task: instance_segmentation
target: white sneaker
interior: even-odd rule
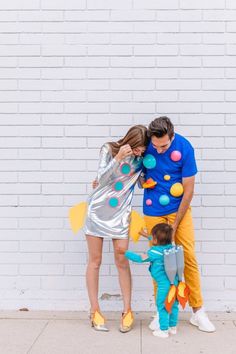
[[[176,335],[177,333],[177,327],[170,327],[169,330],[169,334]]]
[[[209,319],[206,313],[202,307],[200,310],[199,310],[195,313],[193,313],[190,319],[190,323],[195,326],[197,326],[199,330],[206,332],[213,332],[216,330],[214,325],[213,324]]]
[[[162,330],[158,329],[160,330],[153,331],[153,335],[157,337],[164,338],[168,338],[169,336],[168,330]]]
[[[159,324],[159,314],[157,313],[154,317],[152,321],[150,322],[149,327],[152,331],[156,331],[160,329]]]

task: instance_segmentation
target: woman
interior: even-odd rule
[[[131,329],[133,321],[133,316],[131,310],[131,275],[128,261],[124,256],[119,253],[119,248],[128,248],[128,237],[131,209],[131,204],[134,191],[134,187],[140,175],[142,168],[142,156],[148,143],[146,126],[137,125],[130,128],[125,137],[116,142],[110,142],[103,145],[101,149],[99,165],[97,177],[97,186],[90,195],[88,199],[88,212],[84,230],[85,232],[88,246],[89,256],[86,275],[87,287],[91,308],[90,313],[91,325],[97,330],[108,331],[104,318],[100,311],[98,300],[98,288],[99,270],[102,258],[103,239],[112,239],[113,243],[115,262],[119,276],[119,281],[123,298],[124,306],[121,320],[120,331],[127,332]]]

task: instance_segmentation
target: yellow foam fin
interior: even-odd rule
[[[129,230],[129,235],[131,239],[135,242],[138,242],[140,236],[139,232],[146,227],[145,222],[143,218],[137,211],[133,210],[131,213],[131,220]]]
[[[87,204],[86,202],[82,202],[70,208],[69,213],[69,219],[71,228],[74,233],[76,233],[82,228],[84,224],[87,211]]]
[[[176,287],[175,285],[171,285],[171,286],[165,301],[165,307],[168,313],[169,312],[170,314],[173,305],[176,299]]]
[[[177,290],[177,298],[179,302],[183,309],[185,308],[186,304],[188,301],[190,291],[188,286],[184,282],[180,282],[178,285]]]

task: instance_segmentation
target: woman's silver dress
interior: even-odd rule
[[[131,204],[135,185],[139,177],[142,170],[142,157],[129,156],[120,162],[118,162],[112,156],[109,144],[104,144],[101,149],[97,179],[99,184],[97,188],[92,191],[88,198],[88,210],[84,230],[85,234],[110,239],[128,239],[131,210]]]

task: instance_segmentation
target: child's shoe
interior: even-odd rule
[[[159,330],[160,329],[159,324],[159,315],[160,314],[156,313],[153,319],[150,323],[149,326],[150,330],[155,331]]]
[[[168,338],[169,336],[168,330],[159,330],[161,329],[153,331],[153,335],[157,337],[164,338]]]
[[[176,335],[177,333],[177,327],[170,327],[169,330],[169,334]]]

